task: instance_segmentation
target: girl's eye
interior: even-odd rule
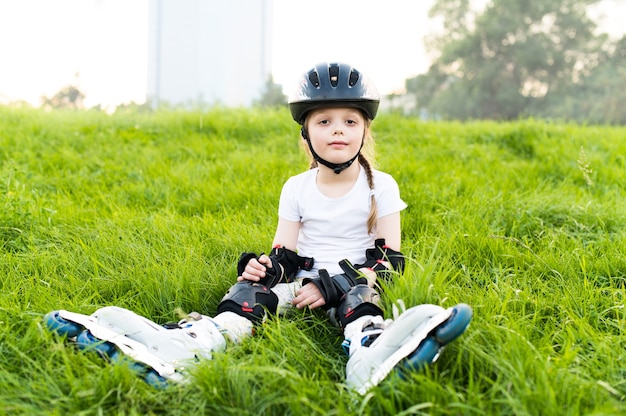
[[[322,120],[318,123],[324,125],[329,123],[329,120]]]
[[[348,120],[345,122],[349,125],[357,124],[356,123],[356,121],[354,120]]]

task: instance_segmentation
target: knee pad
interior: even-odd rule
[[[266,311],[270,313],[275,313],[278,305],[278,298],[267,286],[257,283],[249,281],[245,281],[234,284],[222,299],[216,312],[221,313],[227,311],[233,312],[250,320],[254,323],[258,323],[264,318]]]
[[[337,309],[337,318],[342,328],[346,328],[346,325],[362,316],[369,315],[375,316],[378,315],[383,315],[383,311],[378,305],[380,301],[380,297],[377,291],[365,284],[358,284],[350,289],[342,298]]]

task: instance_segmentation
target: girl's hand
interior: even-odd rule
[[[311,283],[307,283],[300,289],[296,293],[297,296],[292,300],[292,303],[296,308],[301,309],[308,306],[312,309],[325,305],[326,302],[322,294],[315,284]]]
[[[368,268],[360,268],[359,270],[365,277],[367,281],[367,283],[370,288],[374,288],[376,284],[376,280],[377,278],[376,273],[372,270]],[[391,267],[389,263],[387,262],[383,262],[383,265],[385,265],[385,267],[389,268]]]
[[[245,280],[256,282],[265,277],[266,273],[266,269],[272,267],[271,261],[267,255],[263,254],[258,259],[254,258],[251,259],[246,266],[242,275],[237,277],[237,281],[241,282]]]

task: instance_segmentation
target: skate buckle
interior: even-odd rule
[[[345,338],[341,345],[344,352],[349,356],[350,352],[350,347],[351,341]]]

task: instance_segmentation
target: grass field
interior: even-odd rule
[[[125,365],[111,365],[92,354],[82,353],[42,327],[42,315],[57,308],[88,314],[103,306],[118,305],[162,323],[177,319],[176,309],[213,315],[222,296],[235,279],[237,256],[244,251],[268,251],[273,236],[279,193],[284,179],[307,168],[307,162],[297,144],[297,128],[285,110],[212,110],[206,113],[106,114],[95,112],[48,112],[0,107],[0,414],[50,415],[147,414],[198,415],[411,415],[614,415],[626,413],[626,313],[624,306],[626,291],[626,128],[583,126],[527,120],[510,123],[473,123],[425,122],[384,114],[374,123],[380,169],[394,175],[409,207],[403,214],[403,251],[410,259],[406,272],[384,290],[383,299],[388,315],[396,298],[408,304],[433,303],[447,307],[463,301],[474,308],[474,319],[466,334],[449,346],[433,366],[404,380],[393,375],[362,398],[344,387],[345,357],[341,349],[342,334],[319,313],[296,312],[287,319],[272,319],[257,329],[257,335],[198,365],[191,383],[158,390],[141,381]]]

